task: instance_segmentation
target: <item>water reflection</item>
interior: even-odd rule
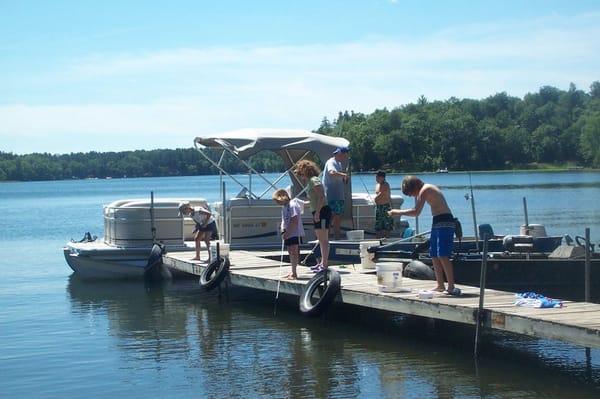
[[[488,341],[477,375],[471,356],[471,329],[440,323],[433,325],[423,319],[392,317],[388,314],[338,306],[328,318],[310,319],[298,315],[295,298],[283,298],[274,317],[272,295],[238,288],[230,290],[230,299],[201,291],[195,281],[150,285],[139,282],[121,282],[99,283],[78,280],[72,276],[67,287],[73,314],[89,320],[108,320],[108,332],[113,338],[120,357],[125,357],[137,369],[169,369],[173,375],[183,368],[173,385],[174,392],[191,392],[200,397],[277,397],[288,398],[337,397],[469,397],[486,396],[511,397],[596,397],[600,386],[597,360],[593,374],[596,379],[582,384],[580,379],[572,380],[581,370],[563,370],[561,365],[540,363],[535,355],[522,354],[517,363],[510,357],[497,356],[498,348],[508,354],[522,343],[505,344],[505,338]],[[567,363],[572,353],[561,353],[560,357]],[[552,376],[555,385],[547,385],[548,376]],[[101,331],[101,321],[94,324]]]

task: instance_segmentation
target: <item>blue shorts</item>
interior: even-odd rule
[[[432,228],[430,235],[430,249],[429,254],[432,258],[437,257],[450,257],[452,253],[454,236],[454,228],[450,227],[443,227],[439,228]]]
[[[343,214],[344,210],[344,200],[330,200],[332,201],[328,201],[328,205],[330,208],[333,214],[338,215],[339,215]]]

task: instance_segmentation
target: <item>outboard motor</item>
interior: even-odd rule
[[[534,241],[532,236],[522,235],[508,235],[503,238],[503,247],[506,251],[511,252],[533,252]]]

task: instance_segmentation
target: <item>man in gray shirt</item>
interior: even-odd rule
[[[349,147],[339,147],[333,152],[334,156],[329,159],[325,164],[323,171],[323,182],[327,203],[332,211],[332,218],[331,222],[334,232],[334,238],[339,240],[341,233],[341,216],[344,211],[345,185],[348,181],[348,174],[343,171],[343,163],[348,159]]]

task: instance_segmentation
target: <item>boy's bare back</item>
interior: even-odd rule
[[[424,184],[419,193],[417,197],[417,204],[421,201],[425,201],[430,205],[431,209],[432,216],[436,216],[442,214],[451,213],[450,209],[441,191],[437,186],[430,184]]]

